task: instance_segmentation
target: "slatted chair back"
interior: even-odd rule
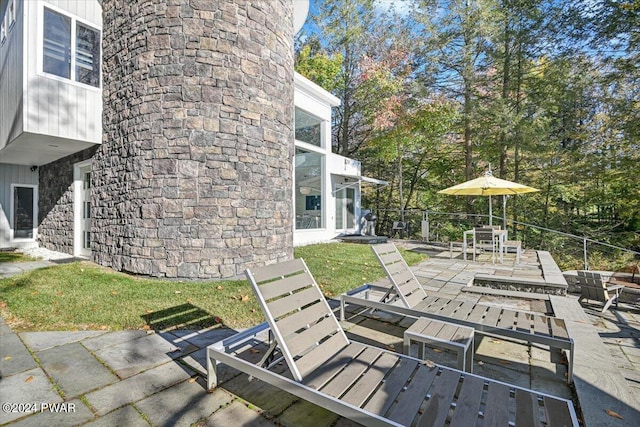
[[[592,291],[595,295],[592,299],[599,301],[605,302],[609,300],[610,296],[607,289],[606,282],[603,278],[601,274],[588,271],[584,271],[585,278],[587,285]]]
[[[474,244],[481,245],[482,244],[494,246],[495,242],[495,236],[493,228],[474,228]]]
[[[594,273],[586,271],[578,270],[578,283],[581,289],[581,296],[589,300],[605,302],[609,299],[608,293],[604,287],[601,276],[598,273],[599,278],[594,277]]]
[[[376,256],[384,270],[387,276],[391,281],[398,296],[407,308],[412,308],[428,296],[402,256],[396,247],[393,243],[371,245],[372,250]]]
[[[304,377],[326,361],[337,352],[350,343],[305,263],[301,258],[285,262],[247,270],[246,275],[250,282],[257,299],[294,378],[298,381],[303,381]]]

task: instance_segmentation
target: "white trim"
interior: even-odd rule
[[[85,19],[80,18],[68,11],[42,1],[38,1],[37,10],[36,32],[37,36],[37,54],[36,63],[37,67],[36,74],[39,76],[62,82],[97,92],[102,91],[102,64],[103,60],[102,56],[103,52],[102,47],[102,25],[91,22]],[[68,18],[71,20],[71,52],[70,77],[67,78],[44,72],[43,70],[44,42],[44,8],[47,8]],[[99,86],[94,86],[80,82],[76,80],[76,55],[77,33],[77,22],[99,32],[100,46],[98,57],[100,61],[100,65]]]
[[[347,174],[333,173],[334,175],[341,176],[349,178],[358,180],[358,182],[363,181],[365,182],[383,186],[387,186],[388,182],[386,181],[368,177],[364,176],[352,175]]]
[[[294,71],[294,81],[296,89],[324,104],[327,104],[332,107],[338,107],[341,103],[340,99],[305,77]]]
[[[327,149],[323,147],[321,147],[308,143],[299,140],[295,140],[295,147],[298,148],[309,151],[326,156],[328,153]]]
[[[37,240],[38,226],[38,184],[28,184],[12,183],[10,186],[10,216],[9,221],[10,233],[9,238],[11,242],[34,242]],[[14,199],[16,187],[31,188],[33,189],[33,219],[32,238],[14,238],[14,213],[15,201]]]
[[[75,165],[73,170],[74,175],[73,188],[73,211],[74,215],[73,228],[73,256],[83,256],[82,252],[83,248],[83,241],[82,228],[81,224],[83,219],[83,211],[84,207],[82,198],[83,184],[83,169],[91,167],[91,160],[87,160],[73,164]]]

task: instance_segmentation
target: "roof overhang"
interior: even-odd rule
[[[341,188],[345,188],[354,184],[363,182],[370,183],[376,185],[387,186],[389,182],[373,178],[364,176],[347,174],[343,174],[337,173],[339,174],[332,174],[335,175],[340,176],[354,180],[356,181]]]
[[[100,145],[94,142],[63,138],[56,137],[48,135],[23,132],[16,138],[10,142],[7,146],[0,148],[0,162],[3,163],[33,166],[41,166],[91,147]]]

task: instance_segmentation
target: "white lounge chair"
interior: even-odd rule
[[[341,295],[341,319],[344,319],[345,306],[347,303],[401,314],[413,317],[426,317],[474,328],[477,333],[518,339],[568,351],[568,371],[567,382],[572,383],[574,344],[563,319],[540,314],[456,300],[427,294],[393,243],[370,246],[391,282],[391,286],[387,287],[368,284]]]
[[[485,426],[528,425],[579,426],[571,401],[433,364],[375,347],[349,341],[304,262],[300,259],[246,271],[251,285],[268,322],[209,346],[207,350],[208,389],[217,386],[217,363],[221,362],[324,408],[364,425],[373,426],[444,425],[465,427],[479,423]],[[269,331],[276,337],[259,363],[249,361],[261,342],[260,335]],[[283,374],[278,366],[283,359],[289,371]]]

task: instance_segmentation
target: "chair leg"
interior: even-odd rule
[[[603,313],[608,309],[616,298],[614,297],[615,298],[610,298],[605,304],[603,309],[602,312]]]

